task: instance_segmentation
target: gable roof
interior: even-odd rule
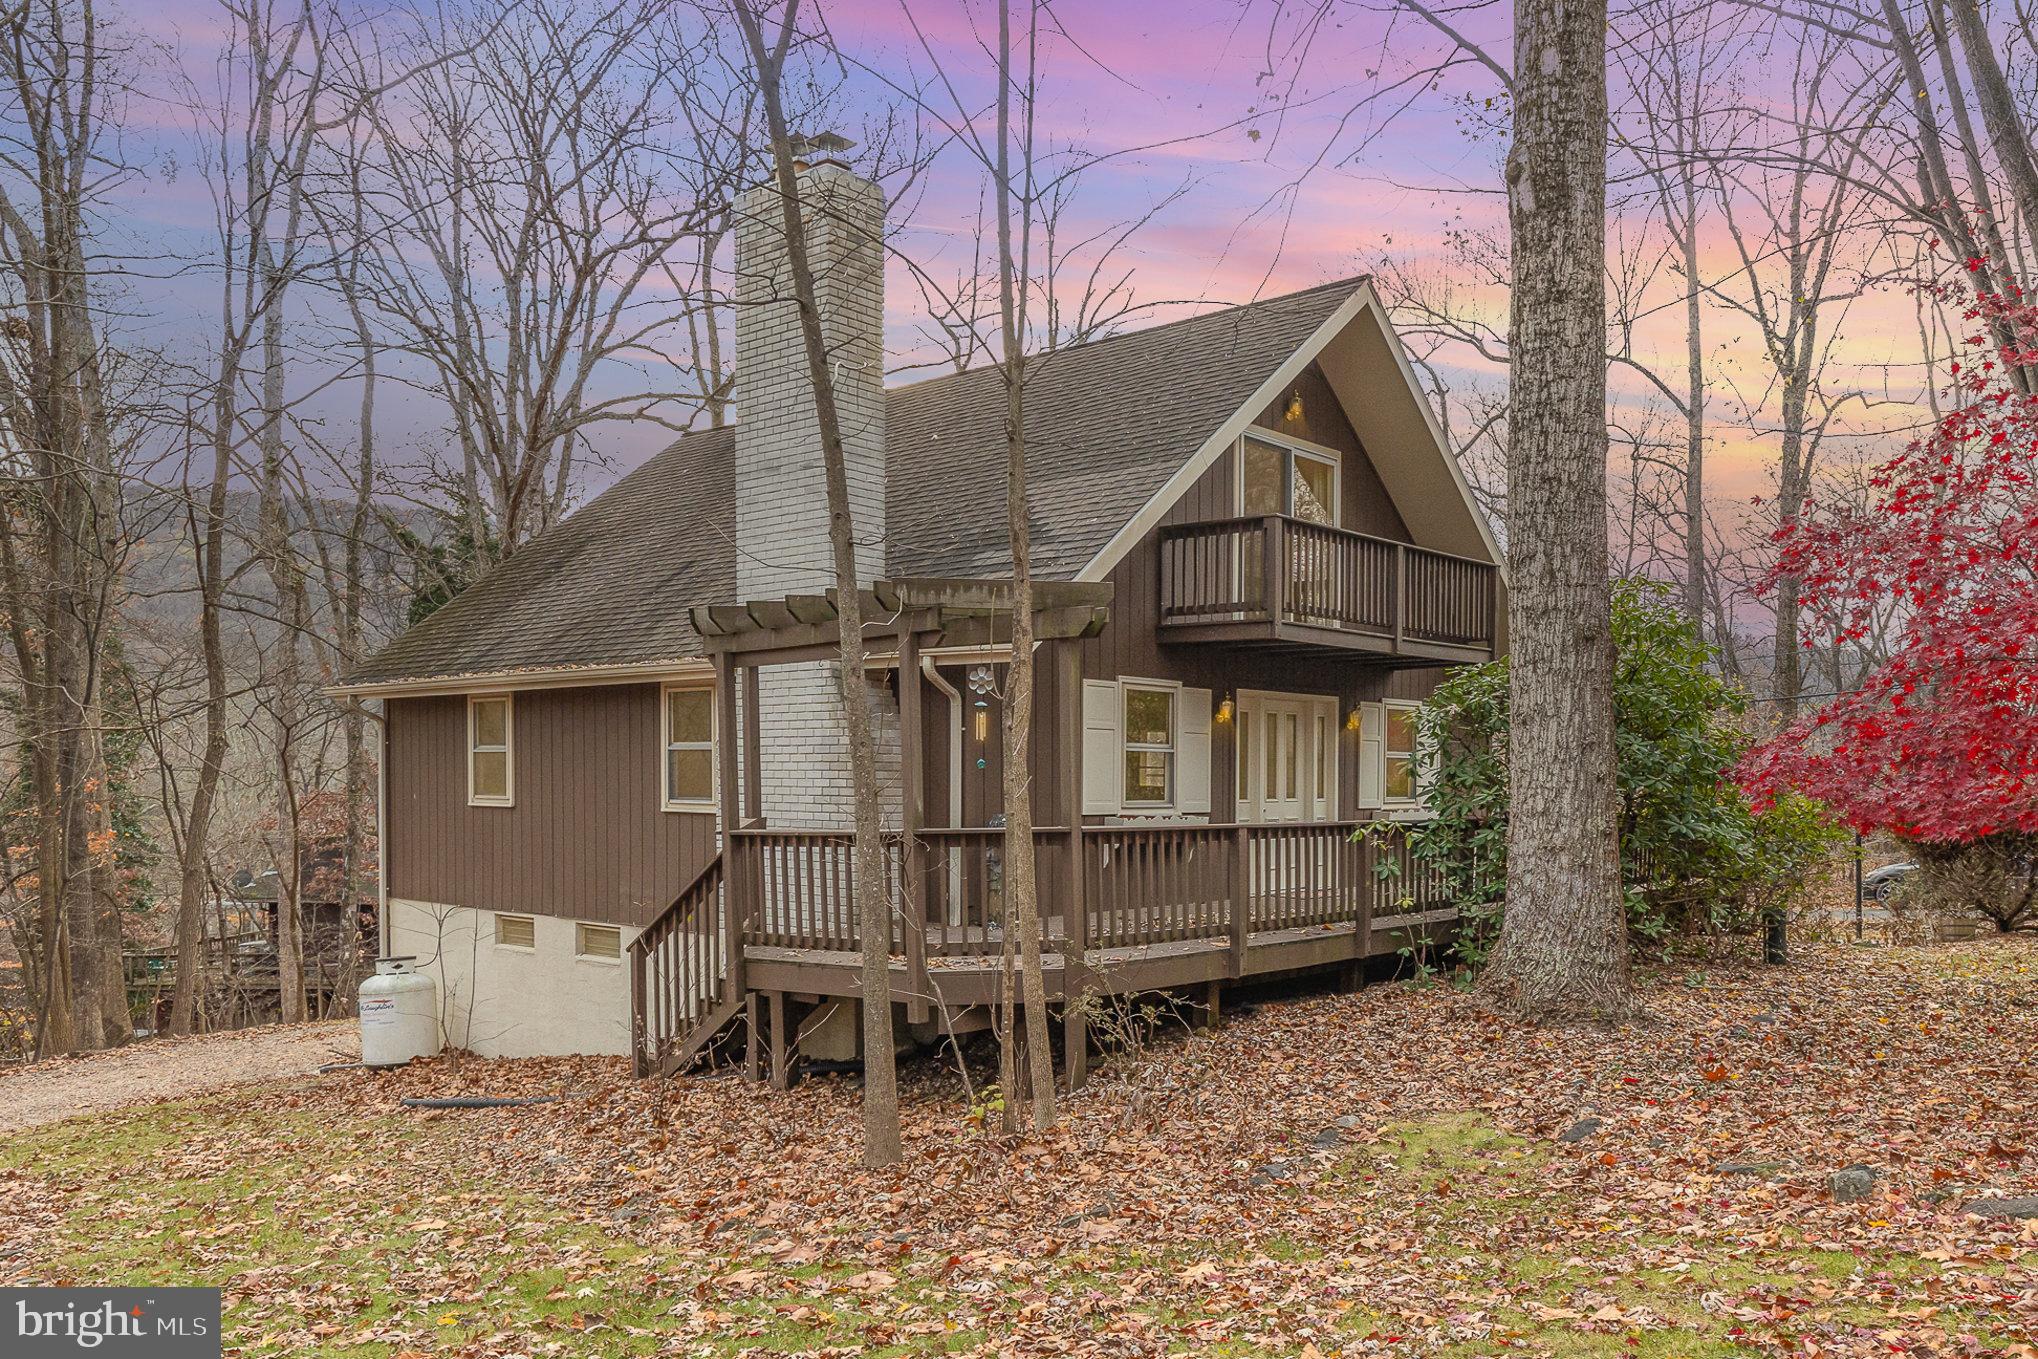
[[[401,634],[347,677],[347,688],[437,679],[673,665],[702,655],[686,609],[734,600],[734,429],[726,427],[685,436],[557,526],[536,538],[426,620]],[[1212,437],[1366,285],[1349,279],[1035,356],[1029,363],[1026,422],[1035,572],[1044,579],[1076,579],[1189,466]],[[899,576],[996,576],[1010,572],[1002,494],[1004,382],[994,366],[938,377],[886,390],[888,574]]]

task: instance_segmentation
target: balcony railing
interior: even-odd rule
[[[1299,630],[1295,641],[1314,633],[1373,639],[1387,651],[1437,649],[1493,652],[1497,631],[1498,571],[1489,563],[1282,516],[1262,516],[1168,526],[1161,530],[1160,627],[1218,640],[1280,639],[1284,629]]]

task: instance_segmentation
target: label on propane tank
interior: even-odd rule
[[[397,1018],[397,1006],[394,998],[366,998],[359,1001],[359,1018],[364,1025],[385,1025],[393,1023]]]

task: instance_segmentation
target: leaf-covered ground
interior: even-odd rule
[[[1890,950],[1827,949],[1781,972],[1718,965],[1651,976],[1652,1026],[1616,1033],[1515,1031],[1450,989],[1395,985],[1262,1006],[1213,1035],[1170,1038],[1144,1068],[1106,1072],[1047,1139],[1006,1140],[979,1129],[954,1074],[929,1065],[908,1081],[907,1163],[879,1174],[858,1169],[855,1088],[826,1078],[781,1095],[722,1079],[635,1084],[614,1061],[440,1062],[391,1074],[354,1072],[84,1118],[0,1139],[0,1280],[223,1284],[232,1344],[252,1355],[928,1354],[1621,1356],[2038,1355],[2038,1221],[1965,1213],[1976,1197],[2038,1193],[2038,939]],[[570,1094],[562,1103],[486,1112],[420,1113],[398,1107],[399,1095],[461,1092]],[[1830,1175],[1857,1163],[1877,1172],[1866,1201],[1836,1205]]]

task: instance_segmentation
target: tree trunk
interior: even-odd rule
[[[2025,127],[2014,92],[2006,76],[1976,0],[1947,0],[1947,7],[1956,28],[1998,165],[2027,230],[2038,224],[2038,161],[2034,161],[2030,131]]]
[[[772,151],[791,275],[822,448],[838,618],[837,684],[851,757],[854,816],[854,888],[861,939],[861,981],[864,1060],[864,1159],[872,1167],[894,1164],[902,1156],[890,987],[891,901],[885,866],[870,689],[866,680],[860,590],[843,438],[830,358],[823,330],[800,200],[794,152],[783,106],[782,67],[796,28],[798,0],[786,4],[777,40],[768,48],[755,0],[743,0],[735,10],[753,61]]]
[[[232,473],[231,392],[224,389],[215,403],[214,462],[205,506],[203,538],[197,540],[195,556],[200,594],[199,630],[205,676],[204,749],[180,847],[178,916],[175,933],[177,960],[169,1031],[175,1036],[194,1032],[203,959],[203,906],[208,882],[208,853],[215,800],[227,749],[227,678],[221,620],[225,580],[224,558],[228,483]]]
[[[1506,168],[1511,232],[1509,514],[1511,678],[1510,795],[1507,898],[1502,929],[1484,985],[1498,1004],[1522,1018],[1618,1020],[1632,1014],[1626,927],[1617,853],[1606,473],[1604,218],[1608,109],[1605,71],[1607,10],[1604,1],[1521,0],[1515,11],[1515,133]]]
[[[999,0],[999,78],[997,179],[1002,347],[1000,366],[1005,388],[1006,489],[1008,536],[1013,572],[1011,655],[1005,709],[1002,787],[1005,810],[1005,904],[1011,927],[1018,935],[1034,1127],[1045,1131],[1056,1118],[1051,1038],[1045,995],[1031,797],[1031,739],[1035,684],[1029,508],[1024,424],[1026,259],[1031,217],[1031,100],[1023,154],[1029,191],[1015,194],[1013,185],[1011,99],[1013,81],[1010,0]],[[1026,214],[1027,229],[1015,254],[1012,220],[1014,208]],[[1007,1101],[1016,1100],[1017,1091],[1007,1091]],[[1081,697],[1063,695],[1064,703]]]
[[[1705,367],[1703,347],[1702,279],[1699,251],[1697,185],[1693,166],[1688,162],[1680,167],[1683,213],[1680,243],[1685,277],[1687,391],[1684,406],[1687,445],[1684,486],[1685,538],[1685,611],[1698,635],[1704,637],[1708,595],[1704,487],[1705,447]]]

